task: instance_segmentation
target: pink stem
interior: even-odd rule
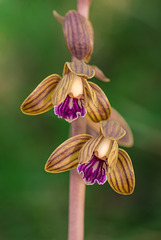
[[[77,4],[78,12],[83,16],[87,18],[89,17],[89,10],[90,4],[92,0],[78,0]]]
[[[83,240],[84,238],[84,216],[85,196],[85,185],[82,179],[82,176],[78,174],[77,170],[75,169],[74,169],[70,171],[70,177],[69,198],[69,213],[68,234],[68,240]],[[71,125],[71,136],[77,135],[79,134],[86,133],[86,118],[78,118],[78,119],[72,122]],[[83,16],[87,18],[88,18],[89,14],[89,9],[91,1],[92,0],[78,0],[77,4],[78,10],[79,13]],[[73,59],[74,61],[74,56]]]
[[[74,169],[70,171],[70,179],[69,200],[69,213],[68,234],[68,240],[83,240],[84,238],[84,215],[85,195],[85,185],[82,179],[82,176],[78,174],[77,170],[75,169]],[[77,135],[82,133],[86,133],[86,118],[78,118],[78,119],[71,123],[71,136]]]

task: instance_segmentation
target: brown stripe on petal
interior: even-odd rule
[[[91,120],[95,122],[99,122],[99,117],[96,117],[98,116],[98,112],[100,117],[101,113],[98,108],[97,113],[97,114],[96,116],[95,110],[96,109],[92,107],[94,106],[90,104],[86,107],[87,111],[87,114],[85,115],[91,119]]]
[[[106,96],[102,90],[95,84],[91,82],[88,82],[91,87],[95,93],[97,98],[97,105],[98,107],[95,106],[93,102],[89,93],[88,91],[87,94],[88,100],[87,98],[88,104],[86,108],[87,110],[87,115],[92,121],[97,122],[105,120],[109,118],[111,113],[111,107],[109,102]]]
[[[134,179],[133,177],[134,173],[132,164],[131,159],[129,162],[130,157],[128,155],[123,149],[119,149],[119,157],[120,165],[121,163],[123,170],[124,168],[124,171],[126,174],[127,181],[129,182],[128,186],[130,186],[131,183],[133,185],[134,183]]]
[[[61,78],[60,76],[56,74],[52,74],[43,80],[36,88],[26,99],[22,104],[21,107],[21,111],[26,114],[33,115],[35,115],[43,113],[49,110],[53,107],[53,105],[51,101],[51,97],[53,93],[55,90],[56,86],[60,80]]]
[[[101,129],[104,135],[105,136],[113,140],[117,140],[117,141],[121,138],[126,134],[126,132],[121,126],[119,122],[115,121],[105,121],[101,122]]]
[[[91,101],[96,108],[98,108],[98,95],[97,95],[95,90],[91,87],[91,84],[88,84],[92,82],[88,82],[85,78],[82,78],[82,80],[84,87],[84,91],[86,92],[86,96],[89,98],[88,101],[92,100]],[[88,104],[89,106],[89,103]]]
[[[31,95],[27,102],[23,105],[24,110],[32,110],[32,108],[33,108],[39,104],[41,107],[41,102],[43,102],[53,90],[53,89],[50,88],[54,85],[52,84],[51,84],[47,87],[41,92],[36,96],[33,98],[31,98]],[[50,102],[51,105],[51,98],[42,106],[44,106]],[[35,110],[36,112],[38,108],[36,108]]]
[[[113,143],[111,151],[108,158],[108,164],[111,170],[115,167],[117,162],[118,156],[118,145],[116,141],[113,142],[112,140]]]
[[[66,150],[57,156],[55,157],[54,155],[54,158],[58,158],[60,160],[58,161],[54,161],[56,162],[50,161],[50,165],[48,162],[48,170],[52,169],[63,168],[68,164],[69,164],[74,160],[68,161],[66,163],[66,159],[70,158],[71,154],[72,153],[68,153],[68,156],[67,154],[67,150]],[[75,148],[75,146],[69,148],[73,149],[72,154],[72,160],[76,154],[77,159],[78,157],[78,148],[79,150],[82,146],[82,144],[78,144]],[[61,157],[62,154],[65,157]]]
[[[48,172],[54,172],[52,173],[60,172],[60,168],[61,170],[61,172],[69,170],[73,168],[73,166],[77,165],[78,163],[78,155],[80,150],[86,142],[87,141],[91,138],[91,136],[86,134],[80,134],[82,135],[77,135],[69,139],[60,145],[51,155],[48,160],[46,164],[45,169]]]
[[[66,150],[66,149],[70,144],[70,147],[74,147],[75,146],[75,142],[78,142],[78,146],[80,144],[82,144],[82,142],[86,142],[87,140],[87,136],[91,136],[89,135],[84,134],[80,135],[73,136],[75,137],[73,142],[73,138],[70,138],[61,145],[52,153],[50,157],[51,159],[47,161],[50,163],[50,160],[51,162],[53,157],[57,158],[59,155],[64,154],[65,154]]]
[[[118,156],[118,160],[115,168],[107,175],[109,184],[110,184],[113,189],[117,192],[121,194],[130,194],[134,191],[135,183],[135,177],[132,165],[131,160],[129,156],[123,149],[119,149]],[[112,178],[112,182],[111,180]]]
[[[75,158],[75,159],[71,161],[71,162],[66,164],[64,167],[60,167],[56,169],[57,172],[55,173],[59,173],[63,172],[68,171],[77,167],[78,165],[78,158]]]
[[[73,56],[80,60],[84,60],[88,61],[90,58],[93,51],[93,31],[91,23],[85,18],[78,13],[78,12],[74,10],[70,10],[66,15],[63,24],[63,30],[65,39],[68,49]]]
[[[93,154],[95,149],[101,140],[103,136],[99,136],[95,138],[94,137],[88,140],[84,146],[82,148],[79,154],[79,158],[78,156],[79,162],[80,164],[87,163],[91,158]]]
[[[107,177],[109,175],[111,180],[112,180],[113,185],[110,187],[113,187],[114,190],[118,192],[121,192],[122,191],[120,187],[120,185],[118,181],[118,177],[117,179],[116,174],[113,170],[113,174],[107,174]],[[107,181],[110,183],[112,182]],[[108,180],[108,177],[107,178]]]

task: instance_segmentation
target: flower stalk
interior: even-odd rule
[[[69,196],[69,212],[68,233],[68,240],[83,240],[84,238],[84,217],[85,197],[85,184],[83,180],[82,179],[81,175],[78,174],[77,169],[74,169],[70,171]],[[86,118],[79,118],[77,119],[71,123],[71,136],[74,136],[79,134],[86,133]],[[78,0],[77,4],[78,12],[83,16],[87,18],[88,18],[89,14],[89,9],[91,1],[92,0]]]

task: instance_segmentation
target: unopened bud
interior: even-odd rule
[[[90,60],[93,50],[94,37],[93,30],[92,26],[89,20],[84,17],[74,10],[70,10],[65,16],[63,23],[63,30],[66,42],[68,49],[73,56],[80,60],[82,60],[88,62]]]

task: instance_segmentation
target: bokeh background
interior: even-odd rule
[[[0,236],[0,240],[58,240],[67,239],[68,203],[68,188],[69,173],[51,174],[44,172],[44,166],[47,159],[53,150],[61,143],[68,138],[69,130],[69,124],[55,117],[52,110],[42,115],[32,117],[24,115],[20,112],[20,106],[22,102],[37,85],[47,76],[53,73],[61,75],[65,61],[70,61],[71,57],[66,48],[61,26],[53,17],[51,10],[55,9],[63,16],[69,9],[76,9],[76,0],[65,0],[30,0],[26,1],[18,0],[0,0],[0,137]],[[136,185],[135,192],[130,196],[122,196],[114,192],[107,183],[102,186],[87,186],[86,199],[85,240],[97,239],[102,240],[145,240],[161,240],[161,111],[161,16],[160,12],[161,6],[161,0],[101,0],[93,1],[90,12],[90,19],[93,25],[95,33],[95,49],[90,63],[99,66],[110,79],[111,83],[104,83],[94,79],[93,81],[101,86],[107,95],[113,107],[122,114],[133,130],[135,142],[134,146],[127,150],[132,159],[136,176]]]

